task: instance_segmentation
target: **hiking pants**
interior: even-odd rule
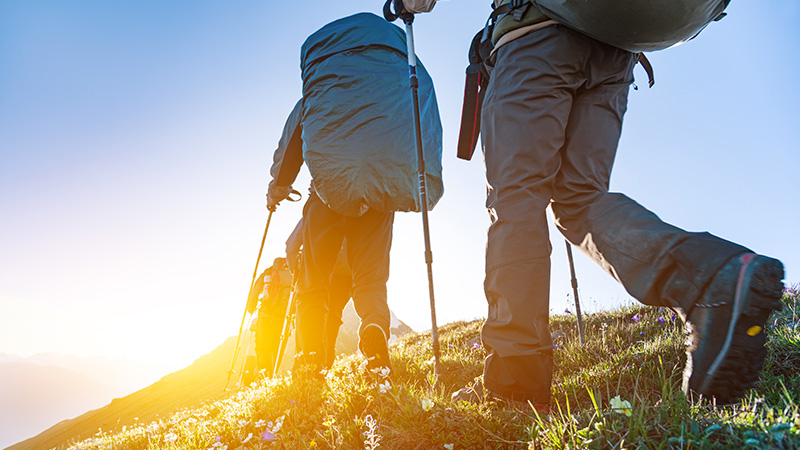
[[[303,222],[303,253],[297,295],[297,346],[300,364],[309,363],[320,367],[324,365],[325,353],[324,342],[330,283],[338,254],[345,239],[347,260],[352,272],[353,287],[352,294],[355,309],[361,320],[360,332],[367,324],[378,324],[389,337],[390,314],[387,302],[386,284],[389,276],[389,257],[391,245],[394,213],[370,210],[358,217],[345,216],[331,209],[313,192],[304,207]]]
[[[352,276],[348,275],[337,274],[335,271],[329,284],[329,298],[325,331],[325,368],[331,369],[336,356],[336,344],[340,328],[343,323],[342,318],[343,311],[351,298],[352,286]]]
[[[488,353],[484,370],[484,385],[491,391],[507,398],[538,403],[550,402],[553,348],[549,329],[550,245],[545,209],[551,204],[557,226],[566,238],[618,280],[633,297],[646,304],[691,309],[716,271],[730,258],[748,249],[705,233],[690,233],[668,224],[624,194],[608,192],[609,179],[621,131],[635,59],[632,53],[607,45],[558,24],[536,30],[499,47],[490,61],[493,68],[482,111],[482,134],[488,186],[487,206],[491,219],[487,243],[485,290],[489,311],[481,336]]]

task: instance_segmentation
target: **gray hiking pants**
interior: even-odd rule
[[[485,363],[484,385],[494,393],[517,400],[547,403],[550,397],[552,374],[552,345],[549,328],[550,244],[545,211],[550,204],[559,230],[570,241],[617,279],[633,297],[648,305],[674,306],[687,310],[693,306],[716,271],[730,258],[748,249],[705,233],[690,233],[661,221],[657,216],[623,194],[608,192],[609,179],[620,135],[635,59],[633,54],[602,43],[560,25],[541,28],[500,47],[490,61],[494,65],[482,112],[482,135],[488,185],[487,207],[492,221],[488,232],[485,290],[489,308],[481,339],[489,353]]]
[[[297,290],[297,351],[300,358],[295,360],[295,365],[312,364],[322,367],[325,362],[325,338],[331,279],[343,241],[347,242],[346,249],[347,261],[352,271],[352,297],[355,309],[361,320],[359,334],[367,324],[378,324],[388,337],[390,332],[390,311],[388,306],[386,285],[389,275],[389,259],[392,237],[394,213],[370,210],[358,217],[345,216],[331,209],[313,192],[304,207],[303,220],[303,248],[301,273]]]

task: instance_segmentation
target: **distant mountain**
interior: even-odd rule
[[[34,435],[43,429],[67,418],[74,417],[88,410],[102,406],[113,398],[112,389],[82,374],[64,368],[23,363],[0,363],[0,447],[4,447],[20,440]]]
[[[62,420],[75,417],[89,410],[108,404],[112,399],[129,394],[153,383],[170,370],[153,364],[144,364],[127,360],[113,360],[97,357],[86,358],[61,355],[57,353],[45,353],[24,357],[0,353],[0,448],[34,435]]]
[[[70,420],[64,420],[34,437],[10,446],[5,450],[21,450],[64,449],[72,442],[90,437],[101,428],[105,431],[119,430],[123,427],[154,420],[158,416],[165,417],[179,410],[199,405],[229,395],[225,388],[232,356],[237,340],[235,336],[228,339],[210,353],[198,359],[188,367],[163,377],[152,385],[127,396],[115,399],[109,404]],[[357,333],[359,322],[351,303],[345,310],[337,346],[337,353],[351,353],[357,350]],[[234,365],[236,371],[228,387],[236,387],[246,345],[242,343],[239,357]],[[392,325],[392,335],[397,336],[413,330],[393,316]],[[288,343],[282,367],[285,371],[291,364],[294,351],[294,337]]]
[[[144,363],[139,361],[120,359],[110,359],[96,356],[86,357],[80,357],[51,352],[25,357],[0,353],[0,363],[23,363],[41,366],[54,366],[70,370],[84,375],[110,388],[116,396],[127,394],[151,384],[176,367],[170,368],[163,364]]]

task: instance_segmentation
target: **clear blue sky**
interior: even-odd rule
[[[0,2],[0,352],[27,355],[45,351],[169,362],[177,367],[210,350],[237,331],[267,214],[264,205],[269,163],[287,115],[300,95],[299,47],[307,36],[329,21],[360,11],[381,12],[381,1],[303,2],[179,0],[167,1],[12,0]],[[798,128],[800,7],[796,0],[733,1],[728,17],[685,46],[650,54],[658,83],[647,90],[645,72],[635,69],[640,90],[632,91],[611,188],[625,193],[675,225],[694,231],[708,231],[785,261],[788,282],[800,282],[799,207],[800,132]],[[488,218],[484,206],[485,181],[480,156],[468,163],[454,158],[468,43],[489,12],[488,1],[442,1],[431,14],[419,16],[415,24],[417,53],[434,79],[443,121],[445,195],[430,217],[439,323],[485,316],[486,308],[482,290],[483,255]],[[397,215],[388,301],[399,317],[419,331],[430,327],[420,215]],[[612,308],[631,299],[622,288],[579,253],[575,256],[584,309]],[[284,241],[300,215],[301,204],[284,204],[274,216],[264,254],[265,262],[282,254]],[[557,314],[572,303],[563,239],[554,233],[552,308]],[[305,170],[295,187],[304,192],[309,179]]]

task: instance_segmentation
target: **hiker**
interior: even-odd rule
[[[258,308],[257,320],[255,324],[255,347],[258,371],[263,370],[266,376],[272,376],[280,342],[280,338],[292,287],[292,277],[287,265],[286,258],[279,257],[274,259],[273,264],[258,277],[252,291],[248,304],[248,310],[251,314]]]
[[[319,376],[325,365],[325,324],[327,318],[331,276],[343,244],[346,239],[346,260],[352,272],[352,297],[355,309],[361,320],[359,331],[359,349],[366,359],[368,370],[391,369],[387,344],[390,328],[390,314],[387,301],[386,283],[389,275],[389,257],[395,211],[418,211],[420,202],[415,171],[416,155],[411,100],[408,88],[407,48],[404,31],[373,14],[360,13],[329,23],[314,33],[302,45],[301,60],[303,95],[290,114],[274,157],[267,197],[268,207],[272,208],[287,196],[303,162],[307,165],[312,179],[312,190],[304,206],[302,226],[302,256],[297,292],[297,346],[293,374]],[[420,112],[426,161],[427,200],[431,208],[442,195],[441,166],[441,126],[432,81],[421,63],[418,67]]]
[[[324,343],[325,354],[324,363],[324,368],[329,370],[335,361],[336,343],[340,327],[343,323],[342,318],[343,311],[352,296],[352,273],[347,262],[346,247],[346,241],[344,241],[340,250],[337,255],[335,265],[329,281],[328,291],[327,315],[325,324]],[[296,262],[292,265],[297,268],[302,250],[302,217],[286,242],[287,257],[291,255],[291,260]]]
[[[454,393],[453,400],[479,401],[484,396],[523,401],[546,408],[550,401],[554,352],[549,331],[550,245],[545,210],[550,205],[559,231],[571,242],[618,280],[634,298],[647,305],[670,307],[678,310],[692,332],[683,382],[684,391],[727,403],[739,398],[756,382],[765,355],[763,327],[771,311],[780,308],[783,268],[780,262],[708,233],[688,232],[661,221],[656,215],[621,193],[609,192],[609,182],[638,54],[603,42],[578,31],[581,21],[558,23],[578,15],[582,2],[535,0],[495,0],[498,19],[490,36],[494,49],[484,62],[490,77],[483,101],[480,129],[487,181],[487,206],[491,220],[486,253],[485,292],[489,313],[481,333],[487,353],[482,379]],[[405,8],[414,13],[431,11],[436,0],[404,0]],[[625,28],[631,22],[609,23],[594,15],[591,25]],[[727,1],[711,0],[717,4],[713,14],[720,14]],[[546,4],[559,14],[546,15],[542,10]],[[602,11],[602,2],[589,2]]]

